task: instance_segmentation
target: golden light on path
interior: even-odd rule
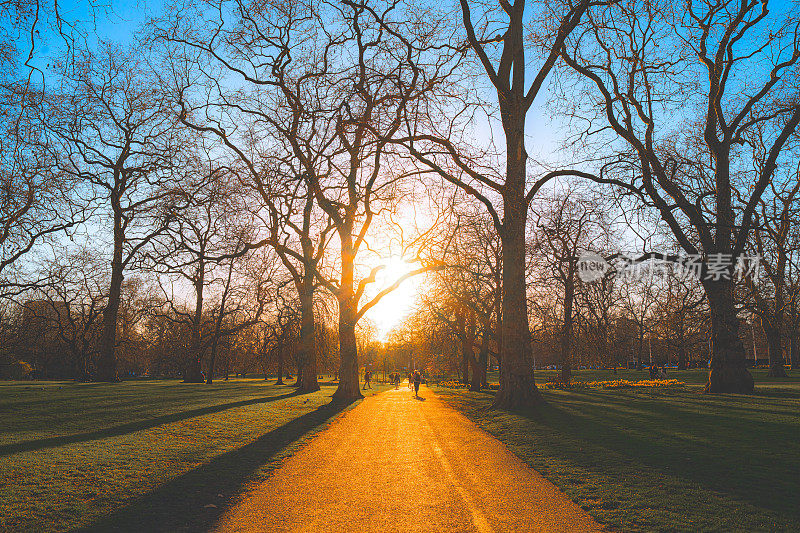
[[[417,298],[425,283],[425,275],[421,274],[407,279],[396,289],[382,298],[380,302],[367,312],[365,316],[375,323],[377,330],[377,336],[379,341],[386,341],[392,329],[411,313],[415,306]],[[385,262],[386,266],[376,277],[376,292],[390,285],[406,273],[419,268],[419,264],[406,262],[398,257],[392,257]]]

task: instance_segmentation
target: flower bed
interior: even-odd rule
[[[610,389],[633,388],[679,387],[685,386],[687,383],[672,379],[658,379],[656,380],[644,380],[636,381],[624,380],[602,381],[574,381],[568,386],[561,382],[548,382],[541,385],[542,389]]]
[[[588,389],[608,389],[641,388],[678,387],[683,387],[687,383],[674,379],[660,379],[655,380],[641,380],[637,381],[625,380],[601,381],[572,381],[568,387],[559,381],[551,381],[539,385],[540,388],[548,390],[557,389],[573,389],[577,390]],[[448,380],[437,383],[438,386],[456,389],[464,389],[469,387],[469,385],[457,380]],[[487,387],[483,390],[497,390],[500,386],[496,384],[491,384]]]
[[[457,389],[461,389],[468,388],[470,384],[464,384],[463,382],[456,380],[447,380],[436,383],[437,386]],[[496,390],[500,387],[498,384],[491,383],[486,387],[481,388],[484,390]]]

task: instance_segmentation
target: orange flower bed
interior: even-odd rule
[[[573,381],[568,388],[562,382],[548,382],[541,385],[542,389],[609,389],[632,388],[683,387],[687,383],[672,379],[658,379],[656,380],[644,380],[636,381],[624,380],[602,381],[592,381],[588,382],[582,381]]]

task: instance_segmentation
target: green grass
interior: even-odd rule
[[[696,384],[681,389],[542,391],[547,403],[533,412],[508,413],[489,409],[492,394],[437,388],[437,394],[506,444],[516,454],[559,487],[597,519],[619,531],[800,531],[800,380],[796,377],[775,381],[764,378],[766,371],[756,370],[757,391],[753,396],[703,395],[699,383],[704,383],[705,371],[672,372],[669,377]],[[583,381],[614,379],[600,371],[579,371],[574,378]],[[617,379],[642,379],[647,373],[626,372]],[[546,372],[537,372],[537,380],[544,381]]]
[[[291,386],[277,386],[253,379],[217,383],[211,386],[179,383],[175,381],[134,381],[115,384],[79,384],[68,382],[0,383],[0,527],[0,531],[67,530],[83,527],[93,531],[192,531],[209,527],[220,513],[345,408],[329,404],[333,386],[329,384],[316,394],[296,395]]]

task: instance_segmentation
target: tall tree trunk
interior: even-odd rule
[[[481,388],[488,388],[487,369],[489,362],[489,355],[491,340],[491,313],[485,319],[483,326],[483,333],[481,346],[478,363],[480,375],[480,380]]]
[[[215,324],[215,329],[213,335],[209,359],[208,372],[206,379],[206,384],[211,385],[213,382],[213,376],[215,368],[216,353],[217,353],[221,327],[224,315],[225,295],[224,293],[223,296],[218,317]]]
[[[479,364],[481,375],[481,388],[488,388],[488,378],[487,373],[489,361],[489,352],[488,347],[485,352],[482,348],[479,358]]]
[[[565,285],[564,314],[561,341],[560,359],[561,369],[559,380],[566,386],[569,386],[571,381],[571,361],[573,322],[574,283],[574,271],[571,259],[568,268],[568,274]]]
[[[317,366],[314,331],[315,327],[314,308],[314,297],[313,274],[308,267],[300,289],[301,318],[300,335],[298,351],[298,391],[305,393],[318,391],[320,388],[317,377]]]
[[[108,301],[103,314],[103,327],[97,369],[96,380],[102,382],[114,382],[118,381],[116,353],[116,335],[119,310],[121,299],[122,282],[124,278],[123,271],[124,266],[122,258],[124,239],[121,217],[115,208],[114,221],[114,243],[111,267],[111,276]]]
[[[355,256],[353,248],[350,227],[346,227],[340,234],[341,244],[341,280],[337,299],[339,307],[339,321],[338,325],[339,337],[340,366],[339,371],[339,384],[332,398],[338,401],[348,402],[363,398],[359,384],[359,365],[355,330],[357,314],[357,304],[354,288],[354,262]]]
[[[637,342],[636,365],[637,370],[641,371],[643,368],[643,362],[642,358],[643,348],[643,340],[644,334],[643,329],[643,325],[638,325]]]
[[[227,299],[229,294],[232,277],[232,273],[234,268],[234,262],[232,258],[221,299],[219,313],[215,325],[212,342],[207,379],[206,384],[211,385],[213,382],[213,377],[215,366],[215,361],[222,325],[224,318]]]
[[[455,317],[456,321],[456,325],[461,343],[461,353],[459,371],[461,382],[465,385],[469,385],[469,355],[466,342],[467,332],[466,320],[463,309],[459,309],[456,313]]]
[[[525,197],[527,156],[524,145],[524,113],[519,113],[515,121],[507,117],[503,120],[507,146],[506,152],[507,162],[506,180],[503,195],[504,209],[501,236],[503,259],[502,350],[499,390],[492,405],[497,408],[512,409],[529,407],[540,403],[543,399],[535,384],[527,306],[525,271],[526,260],[525,245],[525,231],[527,216],[527,202]],[[500,102],[505,107],[520,106],[521,102]]]
[[[340,361],[339,374],[339,384],[333,396],[336,401],[352,401],[363,398],[359,385],[359,372],[357,348],[354,319],[355,312],[350,305],[340,303],[339,336]]]
[[[798,353],[798,336],[794,333],[790,334],[789,352],[790,366],[791,370],[797,370],[800,365],[800,353]]]
[[[704,280],[704,286],[711,312],[711,366],[705,391],[711,393],[749,393],[753,391],[754,385],[752,376],[747,369],[744,348],[739,335],[739,322],[734,305],[733,280]]]
[[[677,368],[680,370],[685,370],[687,367],[687,362],[685,344],[682,342],[678,345],[677,354]]]
[[[784,365],[785,364],[783,354],[781,332],[778,326],[774,326],[771,324],[778,324],[780,319],[773,317],[773,322],[762,317],[762,326],[767,342],[769,362],[769,366],[768,377],[787,377]]]
[[[465,335],[462,344],[462,351],[463,357],[467,359],[469,370],[471,369],[472,377],[469,381],[469,391],[480,391],[480,375],[474,351],[474,347],[476,330],[476,323],[474,311],[468,310],[469,315],[466,326]]]
[[[278,375],[275,385],[283,385],[284,361],[284,347],[281,340],[276,348],[277,351],[278,361],[277,371]]]
[[[196,300],[195,311],[192,326],[192,332],[191,351],[184,377],[184,382],[189,383],[203,383],[202,369],[201,365],[202,361],[202,321],[204,298],[204,285],[205,267],[204,262],[201,258],[198,264],[197,278],[195,282]]]
[[[215,333],[212,343],[209,360],[208,371],[205,383],[210,386],[213,382],[213,378],[215,367],[215,362],[217,350],[218,348],[219,334]]]
[[[500,367],[500,360],[503,349],[502,337],[503,333],[502,305],[502,273],[501,266],[502,260],[501,258],[495,275],[495,282],[496,286],[495,291],[495,311],[496,325],[495,329],[496,335],[496,356],[498,363],[498,370]]]

